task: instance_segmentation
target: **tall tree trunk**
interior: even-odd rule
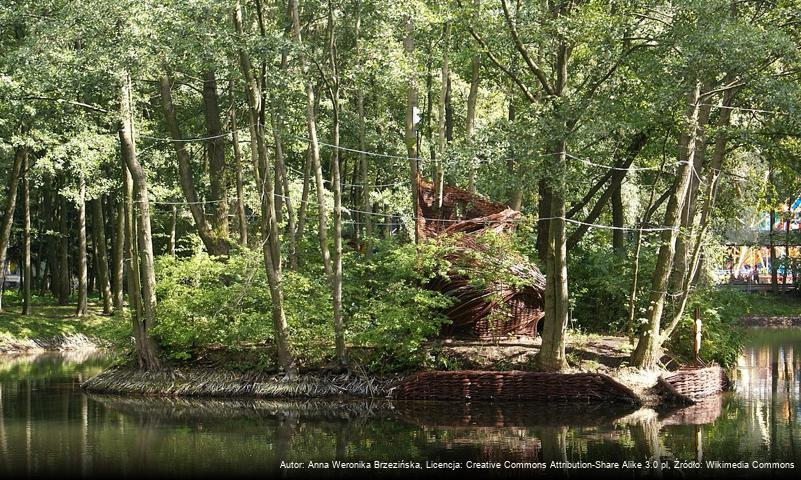
[[[367,148],[365,123],[364,100],[364,91],[360,88],[358,93],[357,102],[357,107],[359,119],[359,142],[361,152],[359,156],[361,177],[361,205],[364,228],[363,242],[364,256],[369,261],[372,255],[373,216],[371,199],[372,187],[370,181],[369,164],[365,153]]]
[[[311,148],[307,147],[307,151],[304,159],[303,178],[303,185],[300,204],[298,210],[298,216],[297,231],[299,236],[302,236],[305,229],[307,208],[309,201],[310,183],[312,163],[311,154]]]
[[[206,71],[203,75],[203,86],[202,93],[207,137],[209,181],[212,200],[212,227],[218,243],[223,244],[227,247],[229,239],[228,210],[228,198],[227,194],[228,178],[225,156],[226,145],[221,123],[216,76],[214,71]]]
[[[567,367],[565,351],[565,334],[569,319],[569,309],[567,263],[567,243],[565,215],[566,210],[564,193],[566,189],[567,151],[566,135],[569,129],[563,118],[559,104],[553,106],[555,118],[560,119],[564,137],[555,144],[552,166],[555,173],[554,186],[550,192],[550,208],[548,221],[547,252],[545,266],[546,282],[544,300],[544,308],[545,314],[541,348],[535,359],[538,369],[546,371],[559,371]],[[563,95],[567,82],[569,53],[569,49],[564,39],[560,39],[556,61],[556,79],[553,91],[557,99]]]
[[[286,166],[284,156],[282,136],[282,122],[279,114],[273,112],[271,115],[271,121],[275,146],[275,161],[276,181],[279,190],[283,190],[284,194],[283,202],[287,211],[287,220],[288,254],[290,262],[290,268],[297,271],[298,265],[297,261],[296,230],[296,223],[295,210],[290,195],[290,190]]]
[[[314,170],[317,195],[319,228],[319,241],[321,249],[325,274],[330,279],[333,273],[327,235],[327,212],[325,208],[324,189],[324,184],[321,165],[315,111],[315,96],[312,82],[309,76],[307,60],[303,54],[298,53],[305,76],[306,110],[306,120],[309,139],[309,148]],[[298,52],[303,52],[303,47],[298,9],[296,0],[290,0],[290,13],[292,18],[294,41],[299,48]]]
[[[308,144],[306,149],[306,153],[304,161],[303,180],[303,189],[298,214],[298,221],[297,230],[301,236],[305,229],[309,200],[310,191],[311,185],[310,186],[313,164],[311,143]],[[316,118],[319,112],[319,104],[320,98],[318,85],[314,92],[318,92],[315,96],[314,113]]]
[[[435,166],[431,176],[433,184],[435,187],[437,182],[438,162],[438,143],[434,139],[434,119],[433,70],[433,62],[434,58],[433,45],[430,41],[427,46],[426,58],[426,78],[425,87],[426,91],[425,102],[425,125],[420,127],[424,129],[429,150],[430,163]]]
[[[444,188],[444,157],[447,139],[446,134],[446,103],[449,96],[449,79],[450,75],[449,70],[449,40],[451,28],[451,22],[446,20],[443,30],[443,49],[441,73],[441,88],[439,102],[438,117],[438,159],[436,166],[435,182],[437,194],[437,202],[438,208],[442,207]]]
[[[681,225],[682,229],[677,237],[676,248],[669,285],[670,292],[675,293],[680,291],[688,267],[689,257],[691,252],[694,223],[696,219],[696,201],[700,187],[700,177],[706,154],[706,140],[704,132],[709,120],[712,99],[706,101],[699,107],[698,122],[698,137],[696,141],[695,154],[691,164],[693,168],[691,172],[690,182],[681,213]],[[689,157],[687,152],[679,152],[679,161],[688,161]]]
[[[17,192],[20,176],[24,166],[27,162],[27,148],[22,145],[16,148],[13,166],[8,180],[9,184],[7,192],[7,199],[0,229],[0,288],[4,279],[6,257],[17,198]],[[2,311],[2,293],[0,293],[0,311]]]
[[[40,214],[38,217],[38,239],[37,266],[44,263],[43,267],[36,268],[39,270],[38,279],[39,280],[38,287],[39,296],[44,296],[47,292],[51,267],[49,252],[50,242],[48,240],[47,230],[51,222],[51,213],[49,213],[52,209],[47,192],[40,192]]]
[[[248,223],[245,210],[244,190],[241,169],[242,171],[242,156],[239,141],[239,135],[236,114],[236,106],[231,107],[230,119],[236,176],[237,208],[237,214],[239,234],[239,241],[242,246],[247,246],[248,242]],[[231,79],[229,89],[233,99],[235,91],[233,79]]]
[[[371,199],[372,187],[370,183],[369,165],[366,153],[367,149],[365,113],[364,102],[365,96],[363,87],[359,85],[356,100],[357,106],[359,141],[359,167],[361,178],[361,208],[362,212],[359,216],[362,220],[362,225],[357,225],[357,230],[363,226],[362,245],[365,259],[369,260],[372,255],[372,230],[373,226],[372,217],[372,203]],[[360,32],[361,24],[362,3],[360,0],[355,29],[356,45],[356,56],[361,60],[360,54],[361,50]]]
[[[538,369],[544,371],[558,371],[567,367],[565,352],[565,335],[569,317],[566,234],[565,223],[565,202],[562,188],[557,187],[550,192],[550,208],[548,224],[545,263],[546,280],[544,309],[545,313],[541,348],[535,358]],[[555,168],[560,169],[558,183],[564,186],[566,161],[566,143],[563,139],[556,145]]]
[[[275,162],[273,166],[274,176],[274,182],[273,189],[276,217],[276,221],[280,224],[284,222],[283,215],[283,205],[285,197],[288,196],[283,193],[283,183],[282,185],[280,170],[276,159],[274,159]],[[273,111],[271,106],[270,118],[271,116],[270,131],[274,136],[272,119],[273,115],[272,114]],[[273,151],[275,152],[276,147],[274,145]]]
[[[663,340],[669,338],[683,316],[687,303],[692,282],[698,271],[704,239],[709,226],[709,219],[715,204],[718,183],[726,152],[727,136],[726,129],[729,125],[731,112],[730,107],[737,89],[731,89],[724,93],[723,102],[717,126],[719,130],[717,134],[710,167],[706,177],[706,189],[698,223],[698,232],[695,236],[694,243],[688,266],[679,288],[678,307],[674,310],[672,320],[662,331]]]
[[[69,212],[67,199],[62,197],[60,203],[59,232],[60,236],[58,257],[59,273],[58,305],[63,306],[67,305],[71,291],[71,273],[69,263],[69,258],[70,234],[68,220]]]
[[[103,208],[103,202],[102,197],[92,200],[93,208],[94,243],[97,257],[99,289],[102,297],[103,305],[103,315],[110,315],[113,311],[112,296],[108,264],[108,259],[105,232],[105,222]]]
[[[343,368],[347,365],[342,306],[342,283],[343,279],[342,260],[342,188],[340,176],[339,151],[340,123],[339,93],[340,83],[338,67],[336,60],[336,41],[333,0],[328,0],[328,43],[329,65],[331,72],[330,93],[333,115],[332,136],[333,146],[331,159],[332,185],[334,192],[334,244],[333,269],[331,279],[333,291],[333,301],[335,336],[335,350],[338,367]],[[313,118],[308,121],[313,122]]]
[[[87,225],[87,268],[88,266],[87,275],[87,291],[89,295],[93,294],[97,285],[98,268],[96,246],[93,239],[89,242],[93,233],[88,230],[93,230],[93,226]]]
[[[614,253],[619,256],[625,256],[625,232],[623,229],[625,221],[625,213],[622,195],[622,184],[617,184],[614,188],[611,201],[613,222],[613,226],[617,227],[613,232],[612,244]]]
[[[80,172],[79,177],[79,195],[77,204],[78,216],[77,222],[78,230],[78,260],[77,264],[78,276],[78,298],[77,302],[76,315],[80,317],[86,315],[88,310],[88,293],[87,278],[88,274],[87,255],[86,218],[86,184],[84,175]]]
[[[254,74],[250,56],[241,44],[238,48],[240,68],[247,85],[247,97],[252,129],[256,136],[255,146],[257,147],[258,165],[262,167],[263,181],[260,188],[262,217],[262,234],[264,241],[263,251],[272,304],[273,327],[279,363],[289,377],[296,376],[296,367],[291,352],[288,329],[283,307],[283,297],[281,289],[280,246],[273,195],[269,194],[272,184],[267,159],[266,143],[264,137],[263,127],[257,122],[262,97]],[[236,33],[240,40],[244,40],[244,34],[241,3],[237,0],[234,7],[233,18]]]
[[[111,281],[113,305],[114,310],[122,312],[124,305],[124,297],[123,284],[124,280],[125,224],[125,209],[124,200],[117,199],[113,208],[115,212],[112,225],[112,272]]]
[[[465,127],[465,138],[468,146],[472,148],[472,139],[475,122],[475,115],[480,77],[480,68],[481,58],[480,54],[477,50],[473,55],[471,61],[471,79],[470,88],[467,101],[467,107]],[[475,158],[471,158],[468,188],[471,193],[476,193],[476,181],[477,169],[475,163]],[[478,15],[480,5],[480,0],[474,0],[474,9]],[[509,116],[513,116],[512,112]]]
[[[211,228],[206,220],[204,210],[195,190],[190,157],[185,145],[185,140],[182,136],[176,115],[171,92],[172,79],[166,75],[160,79],[160,89],[162,105],[168,130],[172,139],[178,161],[180,184],[200,237],[209,254],[215,256],[227,256],[229,247],[227,238],[222,238]]]
[[[417,83],[414,73],[410,73],[407,80],[407,98],[405,124],[405,141],[409,166],[409,174],[412,200],[413,214],[413,218],[416,218],[418,214],[418,188],[417,184],[418,168],[418,157],[416,127],[417,106],[418,102]],[[414,38],[415,32],[413,19],[410,13],[406,19],[405,32],[405,36],[403,42],[406,59],[409,64],[414,64],[414,51],[415,45]],[[414,228],[413,238],[415,243],[419,242],[419,237],[416,226]],[[414,72],[413,67],[409,71]]]
[[[23,292],[22,315],[26,316],[31,315],[32,311],[31,298],[32,286],[34,279],[32,274],[31,261],[31,236],[30,203],[30,195],[28,166],[28,159],[26,154],[22,167],[22,189],[23,213]]]
[[[39,253],[39,262],[44,258],[45,264],[40,280],[39,291],[39,296],[45,296],[52,283],[51,277],[53,277],[53,266],[55,262],[55,251],[54,246],[55,242],[50,232],[55,231],[54,224],[55,212],[56,208],[53,202],[53,197],[52,192],[43,191],[41,194],[42,200],[42,215],[39,216],[40,223],[39,230],[39,240],[40,244]]]
[[[139,283],[131,294],[138,294],[137,303],[141,302],[141,309],[132,316],[138,327],[139,341],[138,355],[141,366],[147,370],[158,370],[161,365],[158,347],[149,332],[156,324],[156,287],[148,192],[146,173],[137,158],[134,140],[130,78],[127,74],[122,80],[120,100],[120,113],[121,125],[119,133],[123,159],[133,185],[134,201],[130,205],[128,214],[132,215],[136,209],[136,244],[135,255],[138,256],[139,266],[131,264],[129,274],[139,278]],[[133,243],[133,226],[129,225],[126,237]],[[134,248],[130,257],[134,258]]]
[[[136,224],[134,220],[135,210],[135,204],[133,188],[133,181],[125,159],[122,157],[122,171],[124,219],[124,230],[120,238],[124,244],[125,269],[130,316],[138,363],[140,368],[146,368],[145,359],[147,355],[143,355],[147,350],[142,320],[143,315],[142,304],[140,271],[136,235]],[[133,149],[133,144],[129,145],[123,144],[122,129],[120,133],[121,143],[121,151],[124,156],[127,148]]]
[[[680,225],[682,204],[687,194],[695,154],[696,136],[698,125],[700,84],[696,84],[695,89],[687,96],[688,106],[686,117],[688,123],[687,130],[681,135],[679,143],[679,152],[687,152],[686,159],[679,164],[673,192],[669,198],[664,220],[664,225],[671,228],[662,232],[661,243],[653,276],[651,293],[649,303],[648,321],[646,329],[641,335],[632,356],[632,364],[638,367],[649,369],[654,368],[659,360],[662,342],[661,323],[667,287],[676,246],[677,230]]]

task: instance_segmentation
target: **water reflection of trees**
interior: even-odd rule
[[[723,397],[720,416],[716,421],[703,427],[699,438],[707,458],[723,460],[800,461],[801,456],[797,445],[801,429],[798,423],[800,357],[796,354],[801,346],[801,329],[761,329],[746,331],[747,344],[739,359],[737,368],[732,373],[736,391]],[[685,440],[695,432],[686,425],[677,424],[666,428],[663,437],[678,458],[691,458],[693,454]]]
[[[798,449],[798,437],[801,432],[797,420],[799,405],[799,392],[801,365],[801,357],[796,353],[801,347],[801,329],[768,329],[756,333],[758,337],[755,342],[748,346],[739,360],[735,387],[740,398],[746,399],[737,403],[736,408],[742,411],[741,436],[740,449],[758,449],[755,453],[770,460],[801,458],[801,453]]]

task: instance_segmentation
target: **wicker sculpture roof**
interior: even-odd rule
[[[466,233],[477,233],[488,230],[497,232],[510,231],[520,216],[520,212],[509,208],[502,204],[494,202],[474,193],[447,185],[443,186],[443,199],[440,207],[435,185],[418,175],[418,202],[416,216],[416,226],[418,239],[423,240],[443,234]]]
[[[487,261],[504,265],[507,272],[521,281],[522,287],[497,282],[482,289],[475,288],[471,283],[470,272],[466,275],[452,272],[445,278],[436,278],[427,287],[455,298],[456,302],[446,313],[452,323],[443,327],[442,334],[447,336],[464,335],[483,337],[511,334],[536,335],[537,323],[543,316],[543,298],[545,278],[535,266],[519,255],[509,258],[509,252],[493,252],[478,240],[479,235],[487,232],[504,233],[512,232],[521,213],[473,193],[451,186],[444,186],[441,205],[434,185],[418,175],[418,200],[416,220],[417,235],[420,241],[458,234],[457,249],[448,260],[453,262],[476,256],[469,254],[478,251],[483,260],[470,265],[470,269],[478,274]]]

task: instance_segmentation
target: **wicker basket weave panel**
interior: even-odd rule
[[[684,367],[674,372],[659,377],[658,384],[668,395],[680,401],[688,403],[694,403],[706,397],[720,393],[728,387],[728,379],[722,367],[718,366],[708,367]]]
[[[606,375],[587,373],[568,374],[513,371],[462,371],[440,372],[434,371],[418,373],[405,378],[394,388],[392,395],[397,399],[440,400],[516,400],[549,401],[557,400],[570,401],[619,401],[638,404],[639,400],[632,390]]]

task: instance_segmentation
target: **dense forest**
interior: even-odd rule
[[[305,368],[364,368],[375,371],[448,367],[422,346],[449,320],[442,313],[454,299],[425,286],[437,277],[462,268],[453,259],[454,240],[419,238],[419,181],[430,181],[440,209],[446,189],[454,186],[518,211],[512,235],[481,234],[473,261],[487,263],[471,281],[486,284],[508,275],[508,263],[524,258],[544,273],[542,342],[532,368],[555,372],[568,368],[568,331],[615,333],[632,337],[631,366],[654,368],[666,347],[679,356],[693,334],[692,311],[701,311],[705,321],[704,358],[727,363],[740,340],[730,321],[743,309],[744,295],[714,288],[731,251],[732,233],[763,211],[770,216],[769,252],[773,295],[791,290],[800,270],[789,249],[799,241],[791,226],[801,170],[801,2],[742,0],[540,0],[190,0],[6,0],[0,7],[0,171],[5,182],[0,199],[0,266],[12,260],[23,271],[20,293],[6,292],[4,308],[18,308],[22,317],[47,304],[72,305],[77,316],[88,315],[96,303],[108,317],[106,335],[133,352],[137,365],[148,371],[222,350],[232,357],[257,348],[264,356],[249,367],[276,368],[290,376]]]

